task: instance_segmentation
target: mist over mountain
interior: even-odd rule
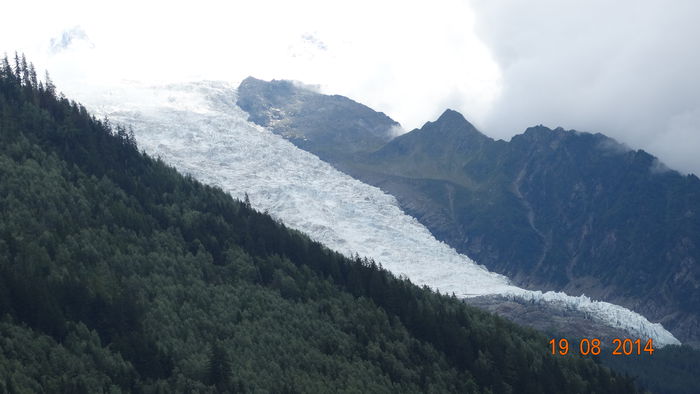
[[[604,135],[535,126],[507,142],[492,139],[482,134],[459,113],[448,110],[437,120],[393,139],[378,149],[368,148],[366,131],[357,123],[353,134],[358,142],[330,148],[313,142],[315,136],[305,131],[319,129],[332,133],[333,125],[326,120],[337,117],[352,117],[347,108],[335,106],[333,114],[295,119],[294,112],[284,112],[289,103],[270,86],[257,82],[255,86],[241,86],[239,101],[249,111],[251,120],[260,122],[261,113],[279,112],[284,130],[273,123],[265,123],[273,132],[298,136],[291,142],[325,159],[340,169],[395,196],[403,209],[429,228],[436,237],[495,271],[506,275],[519,284],[530,288],[563,290],[571,294],[583,294],[624,305],[666,326],[684,342],[698,345],[700,338],[700,263],[700,182],[694,174],[685,176],[665,168],[655,157],[641,150],[631,150]],[[328,96],[308,92],[291,94],[295,97],[313,96],[315,101],[330,106]],[[339,151],[355,153],[349,155],[334,155]]]

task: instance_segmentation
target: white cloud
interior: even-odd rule
[[[697,115],[700,106],[700,28],[696,19],[700,12],[700,2],[681,0],[669,2],[639,0],[607,1],[570,1],[536,0],[525,2],[497,0],[474,0],[473,4],[477,15],[477,32],[493,52],[503,72],[503,91],[483,123],[487,133],[507,138],[533,124],[543,123],[547,125],[601,132],[618,139],[634,148],[643,148],[658,156],[671,167],[684,171],[700,171],[700,120]]]
[[[319,86],[322,92],[345,95],[388,114],[409,130],[435,118],[447,107],[457,109],[488,135],[505,139],[535,124],[604,132],[635,148],[646,148],[672,167],[700,172],[700,139],[694,113],[700,108],[700,35],[694,19],[700,12],[700,3],[683,0],[671,2],[641,1],[574,1],[438,0],[434,2],[361,0],[350,2],[260,0],[255,2],[177,2],[129,0],[111,3],[87,1],[48,2],[16,1],[3,5],[5,18],[0,26],[0,51],[24,50],[40,69],[48,67],[59,87],[69,94],[107,81],[136,80],[153,83],[207,79],[238,81],[249,75],[264,79],[292,79]],[[50,41],[78,25],[93,43],[50,55]]]
[[[22,49],[40,66],[48,66],[58,84],[70,93],[71,86],[85,84],[74,82],[81,76],[91,81],[128,79],[160,82],[205,79],[220,79],[238,81],[249,75],[265,79],[294,79],[321,86],[323,92],[347,95],[386,113],[409,129],[433,119],[448,106],[463,110],[477,120],[497,95],[500,75],[486,47],[479,42],[473,31],[473,13],[465,3],[457,0],[442,0],[430,4],[414,1],[391,1],[379,2],[364,0],[343,3],[309,0],[293,2],[267,0],[252,2],[228,2],[202,1],[195,3],[125,1],[108,5],[98,5],[93,2],[61,2],[60,6],[51,3],[13,2],[12,14],[22,16],[1,27],[0,50]],[[46,47],[51,38],[74,26],[80,26],[95,44],[92,51],[79,50],[48,57]],[[45,8],[47,12],[29,12]]]

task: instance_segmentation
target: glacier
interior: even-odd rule
[[[526,290],[513,285],[507,277],[492,272],[434,238],[430,232],[415,219],[402,211],[394,197],[338,171],[312,154],[302,150],[266,129],[247,121],[247,114],[236,105],[236,85],[224,82],[202,81],[156,86],[128,82],[117,85],[88,88],[84,86],[71,93],[98,116],[107,116],[111,121],[132,127],[139,147],[150,155],[162,158],[165,162],[205,183],[219,187],[242,200],[247,193],[254,208],[268,213],[288,226],[300,230],[330,248],[349,256],[357,254],[371,258],[396,275],[408,277],[413,283],[459,297],[468,297],[497,294],[584,312],[592,318],[641,338],[652,338],[657,346],[681,343],[659,323],[652,323],[641,315],[618,305],[591,299],[585,295],[576,297],[553,291],[546,292]]]

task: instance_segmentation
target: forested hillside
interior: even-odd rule
[[[215,188],[207,187],[139,151],[128,131],[92,117],[84,107],[58,94],[50,80],[38,82],[32,65],[17,57],[11,66],[6,58],[0,66],[0,333],[0,392],[56,392],[75,393],[122,392],[539,392],[635,392],[631,380],[616,375],[593,361],[574,356],[554,357],[548,353],[547,338],[467,306],[452,297],[436,294],[393,276],[369,260],[345,258]]]
[[[700,390],[700,351],[686,345],[679,346],[671,345],[655,351],[653,357],[633,355],[629,357],[622,357],[604,354],[601,361],[616,371],[635,377],[636,382],[644,389],[654,393],[667,394],[697,394]]]

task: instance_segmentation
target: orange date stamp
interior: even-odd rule
[[[647,354],[650,356],[654,353],[653,340],[649,339],[644,342],[640,339],[620,338],[614,338],[612,341],[612,348],[614,348],[611,354],[615,356],[626,356]],[[602,351],[602,341],[597,338],[583,338],[578,341],[578,346],[579,354],[584,355],[600,355]],[[575,349],[570,346],[570,341],[565,338],[559,339],[550,339],[551,354],[568,355],[571,349]]]

